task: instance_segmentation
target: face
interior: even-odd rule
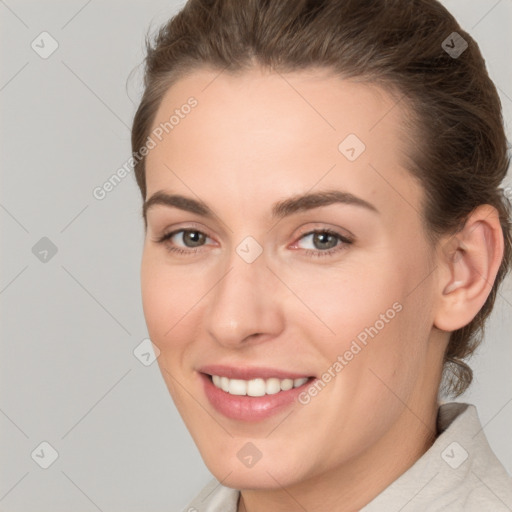
[[[151,129],[156,129],[180,109],[179,121],[151,149],[146,161],[147,225],[141,272],[143,307],[150,337],[160,352],[158,363],[171,395],[209,470],[226,485],[238,488],[262,488],[291,485],[320,477],[329,470],[363,459],[405,433],[405,402],[420,407],[430,374],[433,287],[427,276],[432,272],[431,250],[425,235],[420,210],[423,191],[404,166],[404,109],[381,88],[347,81],[320,71],[270,75],[256,69],[237,76],[206,70],[197,71],[173,85],[163,99]],[[180,110],[192,96],[198,104]]]

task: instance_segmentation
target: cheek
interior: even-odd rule
[[[193,306],[198,300],[197,282],[191,283],[189,278],[187,283],[186,272],[168,265],[157,252],[145,249],[142,259],[141,268],[141,288],[143,311],[149,336],[153,343],[159,348],[160,352],[157,362],[168,389],[177,408],[182,416],[187,416],[187,394],[183,392],[183,381],[182,366],[184,355],[189,345],[189,340],[194,338],[193,325]]]
[[[152,341],[160,346],[159,342],[164,335],[166,330],[171,326],[170,321],[172,320],[169,316],[171,312],[172,296],[172,288],[169,288],[167,280],[165,277],[165,272],[161,272],[159,266],[154,264],[151,257],[144,253],[142,264],[141,273],[141,289],[143,309],[147,327]]]
[[[194,307],[205,293],[202,279],[191,278],[188,271],[184,271],[183,267],[166,264],[164,255],[146,249],[143,255],[141,269],[141,289],[143,310],[147,326],[152,340],[163,350],[176,335],[182,327],[182,320],[192,313]]]
[[[378,336],[383,332],[388,331],[391,324],[396,323],[400,314],[405,287],[398,277],[398,273],[389,264],[384,272],[386,265],[382,262],[373,261],[370,266],[358,261],[336,269],[329,268],[317,270],[314,276],[305,272],[297,272],[296,276],[286,276],[292,284],[293,289],[298,291],[310,311],[296,316],[294,320],[301,319],[302,329],[310,333],[310,339],[314,340],[321,336],[323,347],[329,347],[329,352],[337,355],[349,349],[352,341],[357,340],[362,344]]]
[[[424,304],[425,290],[415,290],[419,293],[410,293],[418,283],[418,274],[425,275],[417,262],[413,265],[396,258],[383,258],[378,264],[362,265],[363,272],[356,266],[318,278],[299,283],[307,293],[306,298],[308,306],[315,315],[296,315],[300,320],[300,332],[307,333],[303,338],[312,340],[318,353],[322,355],[326,372],[334,373],[342,396],[364,395],[363,403],[377,403],[387,397],[396,401],[387,386],[400,396],[409,394],[422,361],[426,356],[427,341],[430,330],[428,307]]]
[[[402,251],[398,243],[388,245],[380,252],[370,254],[362,253],[338,272],[332,270],[317,280],[311,279],[302,285],[308,290],[308,304],[334,332],[331,338],[343,341],[337,350],[349,350],[354,340],[363,347],[375,345],[377,350],[383,345],[388,349],[403,350],[407,351],[410,346],[409,339],[415,339],[430,331],[431,280],[425,279],[431,271],[430,266],[418,242],[416,251]],[[380,354],[385,361],[388,354]]]

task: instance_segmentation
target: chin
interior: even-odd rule
[[[216,479],[223,483],[222,485],[239,490],[276,490],[296,484],[300,481],[283,468],[277,470],[271,467],[267,472],[266,468],[235,469],[226,467],[222,467],[222,471],[215,471],[211,468],[207,466],[210,471]]]
[[[251,441],[236,438],[229,449],[206,453],[201,451],[201,455],[205,464],[214,477],[225,486],[237,489],[271,490],[294,485],[299,483],[307,477],[297,471],[301,464],[292,457],[287,456],[281,449],[269,453],[269,449],[262,448],[261,459],[250,447]],[[248,458],[244,460],[250,452],[254,454],[253,461]],[[235,456],[228,456],[229,452],[235,453]],[[241,450],[238,445],[242,446]]]

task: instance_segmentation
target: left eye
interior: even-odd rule
[[[306,246],[303,245],[301,248],[309,250],[325,252],[335,248],[339,245],[342,245],[338,242],[348,244],[352,242],[338,233],[328,230],[316,230],[302,236],[299,240],[307,241]],[[296,244],[299,245],[300,241]]]

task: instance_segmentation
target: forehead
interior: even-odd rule
[[[195,70],[168,89],[161,102],[152,125],[152,130],[166,123],[186,105],[192,97],[198,102],[189,114],[181,115],[179,123],[174,125],[168,134],[170,138],[178,139],[185,125],[193,125],[195,133],[222,136],[228,134],[231,139],[258,132],[262,135],[281,127],[283,137],[289,134],[290,138],[305,137],[312,140],[326,136],[334,141],[348,133],[355,133],[369,142],[372,137],[396,138],[407,117],[397,93],[393,94],[376,85],[343,79],[326,70],[310,70],[283,74],[256,68],[235,74],[224,71],[201,69]],[[217,130],[212,133],[213,122]],[[241,133],[233,131],[242,127]]]
[[[147,156],[146,165],[147,196],[161,189],[195,190],[207,195],[214,190],[222,190],[226,196],[238,197],[241,193],[254,198],[280,197],[287,194],[302,193],[318,184],[344,188],[376,203],[419,202],[420,191],[406,168],[404,155],[409,143],[407,139],[407,112],[401,99],[376,86],[343,79],[322,70],[312,70],[283,74],[266,72],[257,68],[238,74],[232,74],[215,70],[198,70],[176,82],[163,97],[151,128],[151,134],[160,129],[160,139]],[[185,183],[178,177],[187,177]]]

